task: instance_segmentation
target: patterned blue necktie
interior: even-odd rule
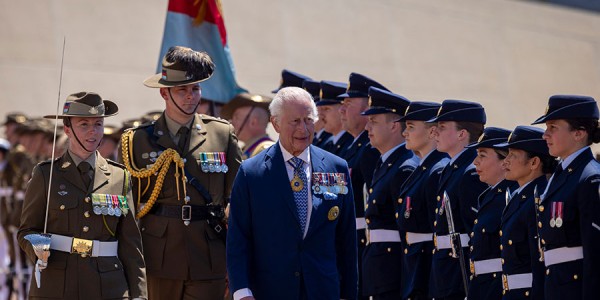
[[[302,183],[292,181],[292,183],[299,187],[302,184],[302,188],[298,191],[294,191],[294,197],[296,204],[301,227],[303,233],[306,226],[307,221],[308,205],[308,186],[307,181],[306,174],[303,167],[304,163],[299,157],[294,157],[289,160],[290,164],[294,169],[294,177],[298,177]]]

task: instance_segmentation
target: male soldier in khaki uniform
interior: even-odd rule
[[[146,86],[160,89],[160,94],[165,102],[165,111],[159,119],[152,123],[142,125],[123,134],[121,144],[123,160],[133,176],[134,196],[137,202],[148,274],[148,289],[150,299],[222,299],[225,291],[225,254],[223,208],[228,202],[233,182],[241,161],[241,154],[233,127],[227,121],[195,113],[201,99],[201,88],[199,83],[209,78],[215,67],[207,54],[183,47],[171,47],[162,61],[162,72],[143,81]]]
[[[268,107],[272,99],[259,95],[244,93],[237,95],[228,103],[224,106],[221,112],[223,118],[230,120],[236,131],[236,135],[243,144],[242,150],[244,159],[252,157],[276,143],[266,134],[266,129],[269,122],[269,114]]]
[[[16,239],[17,230],[19,225],[26,185],[32,170],[35,164],[33,158],[24,146],[19,143],[24,135],[29,135],[32,131],[29,125],[28,118],[24,115],[20,113],[12,113],[7,116],[5,123],[5,131],[7,138],[11,144],[11,148],[6,157],[6,166],[4,170],[0,184],[2,191],[0,198],[0,221],[5,233],[8,243],[8,252],[10,259],[10,272],[7,277],[8,294],[26,296],[25,292],[27,279],[27,265],[24,253],[19,248]]]
[[[43,270],[32,279],[29,295],[31,299],[147,299],[144,261],[142,253],[141,236],[135,220],[131,190],[130,175],[123,166],[102,157],[97,150],[103,135],[104,117],[115,115],[119,111],[115,103],[101,98],[97,93],[81,92],[67,97],[62,114],[57,117],[63,119],[65,133],[69,138],[68,151],[54,161],[45,161],[35,167],[25,197],[18,236],[19,244],[32,262],[36,262],[36,268]],[[32,246],[43,231],[50,234],[50,255],[44,263],[42,254],[36,252]]]

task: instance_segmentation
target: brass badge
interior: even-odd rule
[[[339,207],[337,206],[335,206],[331,208],[328,213],[328,219],[331,221],[336,220],[339,215]]]
[[[299,192],[303,189],[304,185],[303,181],[296,175],[295,175],[291,181],[290,183],[291,187],[294,192]]]
[[[74,253],[79,254],[83,256],[87,255],[91,255],[92,253],[93,242],[91,240],[87,240],[83,239],[73,238],[72,245],[72,250],[71,248],[72,253]]]
[[[68,168],[71,164],[71,163],[67,161],[63,163],[61,167],[63,169],[64,169]]]

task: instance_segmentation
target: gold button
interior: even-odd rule
[[[435,211],[436,215],[438,212],[438,208],[436,208]]]
[[[369,224],[370,222],[370,220],[368,219],[366,219],[366,223]]]
[[[89,227],[88,226],[84,226],[83,228],[83,232],[88,232],[89,231]]]
[[[85,199],[84,199],[86,203],[89,203],[91,201],[90,197],[85,197]]]
[[[482,233],[485,233],[485,228],[483,228],[482,231]]]
[[[541,243],[545,245],[546,244],[544,239],[541,239]]]
[[[478,219],[475,219],[474,222],[474,224],[477,224],[478,223]]]
[[[473,280],[473,277],[475,276],[471,275],[470,276],[470,280]]]
[[[398,219],[398,212],[395,213],[395,218]]]
[[[470,246],[470,250],[472,253],[473,249],[473,246]]]
[[[404,253],[407,254],[408,250],[409,249],[404,249]]]
[[[451,258],[452,256],[452,252],[449,252],[448,254]]]
[[[504,264],[504,259],[502,257],[501,262],[501,264]]]
[[[114,264],[115,268],[118,269],[118,264]]]
[[[439,195],[437,197],[437,201],[441,201],[439,200],[441,199]]]
[[[373,199],[372,203],[375,204],[376,204],[376,199]]]
[[[504,296],[506,294],[506,290],[503,290],[502,293]]]
[[[512,240],[508,240],[508,244],[511,245],[512,245],[513,241],[512,243]]]
[[[435,254],[435,249],[433,249],[432,252],[432,254]]]
[[[525,291],[525,296],[529,296],[529,291]]]
[[[539,209],[540,212],[543,212],[544,210],[544,206],[542,205],[540,205],[538,209]]]
[[[578,279],[578,275],[576,274],[573,276],[574,280],[577,280]]]
[[[369,205],[368,202],[365,206],[365,209],[368,209]]]
[[[493,273],[493,278],[496,278],[497,277],[496,273]]]
[[[59,208],[61,209],[59,210],[64,210],[65,209],[65,205],[61,205]]]
[[[499,231],[499,236],[502,236],[503,232],[502,234],[502,230]]]
[[[85,213],[84,211],[84,216],[87,218],[91,217],[90,216],[90,214],[87,210]]]
[[[364,245],[365,241],[364,239],[363,239],[361,239],[361,243],[363,243]]]
[[[402,198],[398,198],[398,203],[401,204],[402,204],[403,200]]]
[[[372,193],[373,191],[373,189],[371,187],[369,190],[369,193]]]
[[[546,275],[549,275],[550,273],[550,269],[547,269],[546,271]]]
[[[474,232],[471,232],[470,236],[471,238],[474,237]]]
[[[540,222],[538,222],[538,227],[541,228],[542,228],[542,223]]]
[[[388,252],[391,252],[392,249],[389,247],[387,249]]]
[[[437,221],[438,220],[434,221],[434,226],[437,226]]]
[[[503,245],[500,245],[500,250],[503,250]]]

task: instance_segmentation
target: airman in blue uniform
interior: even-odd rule
[[[396,219],[402,240],[403,251],[401,266],[401,277],[402,299],[429,299],[428,290],[433,246],[433,223],[435,219],[434,212],[436,204],[436,191],[442,169],[449,161],[447,154],[437,151],[435,137],[435,124],[425,122],[435,117],[441,104],[430,102],[411,102],[404,115],[400,120],[406,123],[403,135],[406,141],[406,148],[413,151],[420,159],[420,163],[415,170],[404,183],[397,198],[397,208]]]
[[[499,230],[500,230],[502,212],[506,204],[506,192],[515,190],[519,187],[516,182],[505,179],[505,170],[502,163],[508,152],[505,149],[494,147],[495,144],[506,142],[511,132],[503,128],[487,127],[477,143],[470,146],[477,149],[477,156],[473,162],[480,180],[490,186],[479,196],[477,211],[477,223],[473,225],[473,230],[470,235],[470,283],[468,293],[468,299],[486,299],[490,300],[502,298],[502,269],[499,246],[500,242]]]
[[[540,218],[538,225],[544,252],[545,274],[545,299],[597,299],[600,285],[600,203],[599,195],[600,165],[594,159],[589,146],[600,141],[600,132],[598,128],[599,113],[596,101],[592,97],[565,95],[556,95],[550,97],[546,113],[535,121],[534,124],[546,123],[546,129],[543,137],[547,142],[550,154],[561,159],[560,166],[553,174],[542,196],[538,211]]]
[[[343,128],[353,136],[354,140],[350,146],[343,152],[343,158],[347,161],[349,168],[352,186],[354,187],[354,196],[356,215],[356,227],[358,250],[359,282],[359,297],[363,297],[362,288],[362,254],[367,243],[366,230],[365,209],[365,203],[368,197],[367,192],[372,180],[374,170],[376,163],[380,156],[380,152],[370,144],[368,133],[365,129],[367,121],[367,117],[360,114],[368,109],[368,91],[371,86],[377,87],[381,89],[386,89],[381,84],[366,76],[356,73],[349,74],[349,82],[346,92],[337,96],[344,99],[340,108],[341,119]]]
[[[323,123],[325,131],[331,134],[333,136],[323,144],[322,148],[327,151],[338,156],[343,157],[344,153],[353,141],[354,139],[350,133],[343,129],[339,109],[344,98],[338,96],[346,91],[347,85],[344,83],[329,81],[321,81],[321,85],[320,100],[316,103],[319,113],[319,118]]]
[[[555,159],[549,155],[547,144],[542,140],[543,130],[535,127],[527,126],[517,126],[511,134],[507,142],[498,144],[495,146],[508,148],[509,153],[505,160],[506,179],[517,181],[519,187],[507,199],[507,205],[503,212],[500,236],[500,245],[502,264],[503,299],[544,299],[543,286],[544,282],[543,265],[540,259],[540,247],[536,225],[536,218],[535,199],[538,192],[546,187],[547,180],[546,175],[552,172],[556,164]]]
[[[313,140],[312,145],[322,148],[325,143],[330,139],[332,135],[330,133],[326,132],[322,120],[318,119],[315,123],[315,135]],[[320,81],[309,79],[305,79],[301,86],[312,96],[315,103],[317,103],[320,99],[321,85]],[[319,106],[317,109],[320,112]]]
[[[412,151],[406,149],[402,133],[404,124],[396,121],[403,115],[410,102],[403,97],[381,89],[370,87],[369,92],[369,109],[361,114],[368,116],[366,128],[372,145],[382,154],[376,165],[365,210],[365,217],[369,232],[369,243],[363,252],[363,295],[372,296],[374,300],[391,299],[399,299],[401,295],[401,255],[402,251],[400,235],[397,229],[396,220],[396,201],[399,189],[403,183],[414,170],[418,163]]]
[[[437,150],[448,154],[452,158],[442,172],[436,195],[437,204],[435,209],[434,234],[434,242],[436,249],[433,250],[432,268],[430,278],[430,296],[439,299],[464,299],[466,293],[464,289],[467,279],[465,273],[467,266],[460,266],[461,257],[453,254],[446,209],[451,208],[454,222],[455,233],[460,233],[460,239],[463,250],[463,257],[466,262],[469,236],[476,217],[478,195],[488,186],[481,182],[472,163],[476,155],[475,149],[464,147],[475,142],[483,132],[483,128],[486,121],[486,115],[483,107],[477,103],[459,100],[444,100],[436,117],[428,121],[437,123],[436,132]],[[449,196],[451,205],[446,207],[447,199],[443,198],[445,193]],[[461,253],[457,241],[454,253]]]

